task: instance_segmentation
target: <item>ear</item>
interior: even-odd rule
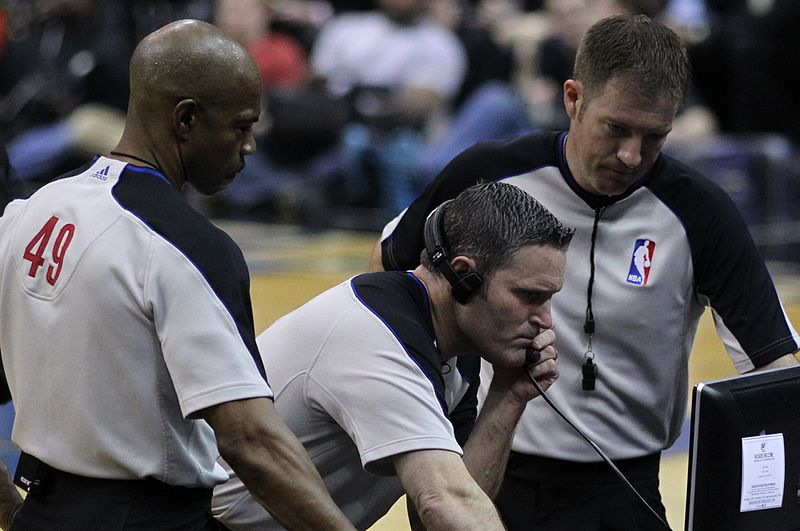
[[[563,90],[563,94],[565,109],[570,119],[572,120],[577,119],[583,99],[583,87],[581,82],[573,79],[569,79],[564,83]]]
[[[456,272],[460,275],[462,275],[474,270],[476,265],[474,259],[464,256],[460,255],[451,259],[451,265]]]
[[[173,113],[173,128],[180,139],[187,140],[191,131],[195,126],[197,122],[197,118],[199,107],[196,101],[192,99],[183,99],[175,107]]]

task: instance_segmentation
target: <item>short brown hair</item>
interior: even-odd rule
[[[585,34],[578,49],[572,76],[583,84],[587,101],[602,93],[607,83],[613,79],[618,79],[625,83],[637,94],[648,97],[666,96],[679,106],[685,102],[689,84],[690,68],[687,50],[676,33],[661,23],[641,14],[637,15],[617,15],[605,18],[595,23]]]

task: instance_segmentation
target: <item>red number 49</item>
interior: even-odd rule
[[[51,217],[29,243],[26,247],[23,258],[31,262],[31,266],[28,273],[30,277],[35,278],[39,269],[45,262],[44,254],[59,219],[55,215]],[[50,285],[54,285],[61,272],[63,259],[75,232],[75,225],[68,223],[61,227],[56,237],[52,250],[51,259],[53,263],[47,267],[46,280]]]

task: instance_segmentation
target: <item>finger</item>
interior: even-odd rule
[[[554,380],[558,378],[559,375],[558,364],[553,358],[540,361],[537,365],[533,367],[531,373],[535,380],[552,378]]]
[[[558,358],[558,353],[557,349],[553,346],[549,346],[544,349],[540,351],[535,351],[539,354],[536,361],[532,361],[532,357],[528,357],[528,361],[526,364],[529,366],[536,366],[546,361],[556,361]]]
[[[540,331],[533,340],[532,345],[534,349],[542,351],[554,344],[556,337],[555,332],[551,329],[545,329]]]

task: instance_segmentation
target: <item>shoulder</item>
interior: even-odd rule
[[[392,333],[414,357],[415,353],[431,358],[430,362],[434,365],[436,354],[432,349],[434,332],[430,316],[430,304],[427,293],[423,285],[413,274],[402,271],[385,271],[387,272],[367,273],[354,277],[351,282],[352,289],[359,301],[373,314],[390,329]]]
[[[132,175],[127,170],[114,188],[113,195],[121,207],[140,220],[156,235],[184,254],[208,278],[212,277],[221,281],[227,276],[236,276],[246,269],[241,251],[229,235],[215,226],[204,216],[195,210],[175,189],[161,181],[159,177],[143,175]]]
[[[402,271],[389,271],[387,272],[365,273],[351,279],[350,285],[359,302],[383,320],[392,323],[397,319],[414,321],[414,319],[410,319],[414,314],[421,315],[428,309],[428,301],[426,292],[421,284],[412,274]],[[405,319],[400,316],[406,315]]]
[[[505,141],[494,141],[477,143],[454,158],[441,172],[438,181],[457,180],[469,186],[480,181],[494,181],[529,172],[539,167],[558,164],[559,150],[558,145],[559,133],[549,132],[545,133],[536,133]]]
[[[522,171],[528,171],[534,166],[549,163],[555,163],[557,159],[558,148],[557,143],[560,133],[552,132],[541,132],[523,136],[509,140],[481,142],[477,143],[460,154],[452,161],[460,164],[477,163],[481,166],[491,165],[496,168],[498,173],[507,174]]]
[[[731,222],[737,222],[741,220],[741,215],[736,205],[730,197],[719,185],[685,163],[667,154],[662,154],[657,163],[652,178],[645,185],[679,217],[685,224],[697,220],[719,219]]]

